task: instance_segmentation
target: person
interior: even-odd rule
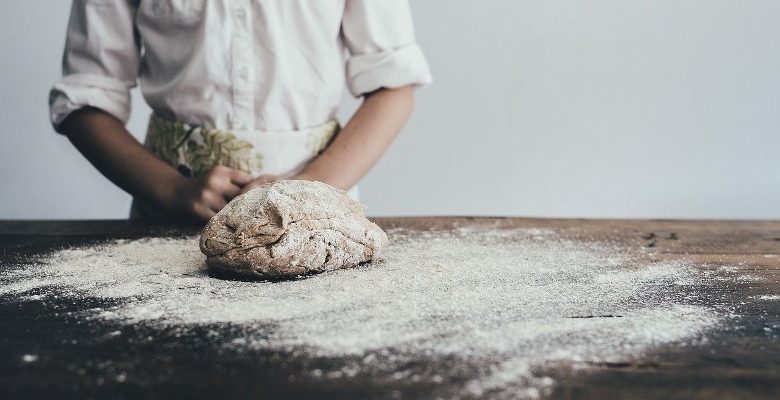
[[[410,117],[415,89],[432,81],[427,61],[415,39],[408,0],[73,0],[63,59],[63,78],[53,86],[49,96],[51,121],[56,131],[67,136],[76,148],[105,176],[134,197],[131,217],[206,221],[233,198],[259,185],[283,178],[321,181],[355,195],[355,185],[375,164]],[[124,128],[130,113],[130,90],[138,82],[152,113],[143,145]],[[342,129],[335,118],[345,86],[364,101]]]

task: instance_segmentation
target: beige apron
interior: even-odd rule
[[[293,176],[299,172],[315,157],[321,153],[340,130],[337,120],[330,120],[318,126],[294,131],[223,130],[192,125],[166,120],[154,114],[150,118],[145,145],[157,156],[176,168],[183,175],[189,177],[198,177],[204,175],[215,166],[221,165],[242,170],[254,177],[264,174],[270,174],[285,178]],[[130,218],[164,219],[166,217],[159,211],[134,199]],[[353,197],[357,198],[357,187],[347,192]]]

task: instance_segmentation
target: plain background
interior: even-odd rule
[[[780,1],[622,0],[569,1],[465,0],[435,1],[411,0],[418,37],[431,65],[436,84],[418,93],[415,116],[387,155],[361,184],[362,197],[372,215],[500,215],[597,217],[780,218]],[[47,91],[60,76],[60,62],[70,2],[58,0],[0,2],[2,97],[0,147],[0,218],[125,218],[131,198],[96,172],[65,139],[53,132],[48,122]],[[150,112],[136,92],[130,130],[141,138]],[[346,98],[343,116],[348,116],[356,101]]]

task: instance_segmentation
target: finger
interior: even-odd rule
[[[252,181],[241,189],[238,195],[242,195],[247,192],[262,185],[263,184],[257,181]]]
[[[265,174],[267,175],[261,175],[252,182],[258,186],[261,186],[266,184],[275,182],[279,180],[279,178],[273,175],[269,175]]]
[[[234,198],[243,192],[241,187],[228,182],[222,189],[222,194],[224,198],[228,201],[232,200]]]
[[[217,213],[210,208],[200,204],[196,204],[193,208],[194,213],[198,218],[202,220],[207,221],[213,217]]]
[[[210,169],[209,173],[217,173],[217,174],[229,172],[230,168],[220,164],[218,164],[216,165]]]
[[[239,186],[243,186],[249,184],[253,180],[251,176],[245,172],[238,169],[230,169],[230,180],[235,184]]]
[[[221,191],[223,187],[230,183],[229,173],[224,167],[218,166],[213,169],[206,175],[201,178],[203,183],[203,187],[214,190]]]
[[[221,193],[212,191],[205,191],[201,196],[200,204],[201,204],[215,211],[221,210],[227,203],[225,199]]]

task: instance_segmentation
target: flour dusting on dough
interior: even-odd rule
[[[366,218],[364,205],[349,197],[346,193],[323,183],[298,180],[283,180],[258,187],[236,198],[212,218],[203,231],[200,242],[201,251],[206,255],[209,267],[261,278],[287,277],[353,267],[361,263],[381,259],[381,253],[387,242],[387,236],[383,230]]]

